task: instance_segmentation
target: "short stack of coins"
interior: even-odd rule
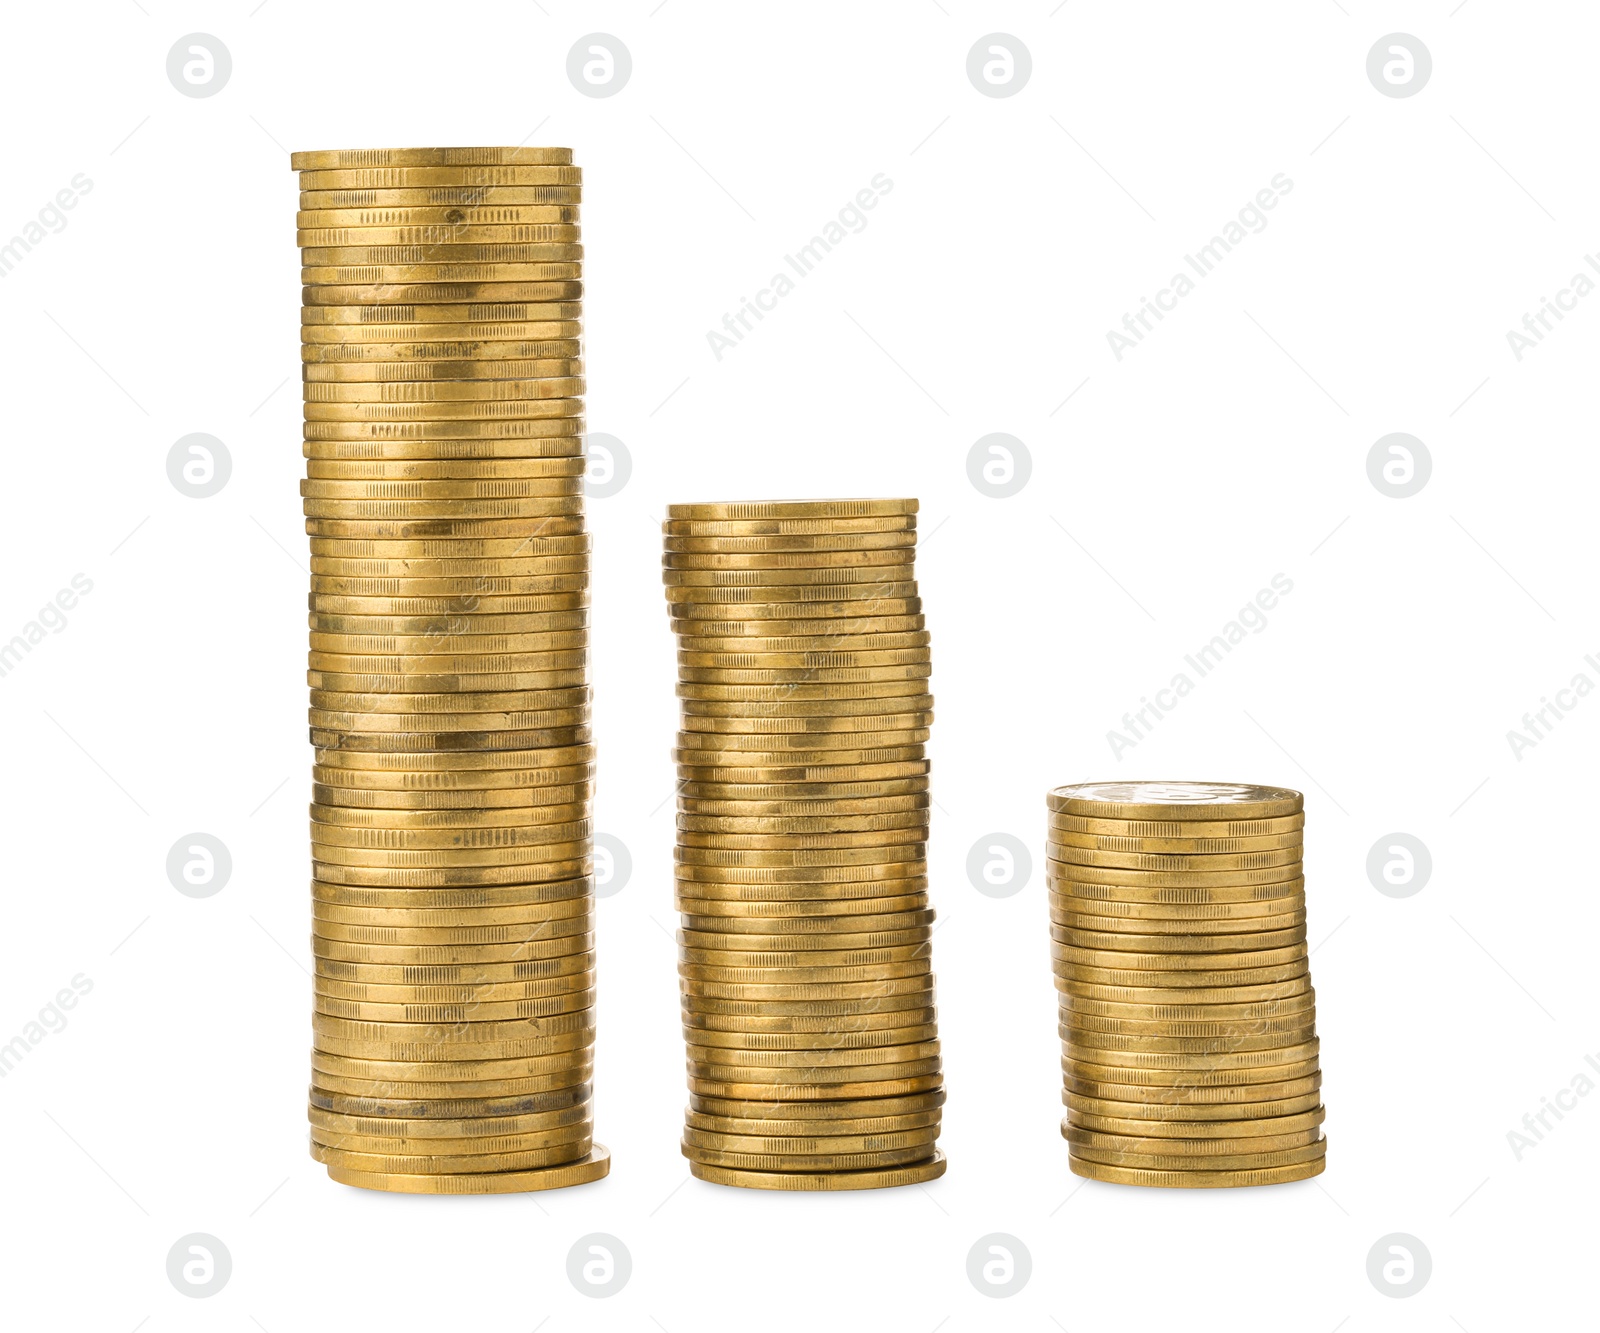
[[[566,148],[464,148],[298,152],[306,475],[302,490],[312,553],[310,612],[311,741],[316,748],[311,816],[316,1013],[310,1107],[312,1155],[344,1184],[412,1193],[473,1194],[549,1189],[603,1177],[610,1154],[592,1139],[593,986],[592,768],[587,677],[589,542],[583,515],[580,174]]]
[[[673,505],[664,524],[664,582],[680,653],[676,904],[680,912],[680,984],[690,1097],[682,1146],[695,1177],[727,1185],[780,1190],[848,1190],[923,1182],[943,1174],[945,1162],[936,1145],[944,1095],[937,1035],[926,856],[931,654],[914,577],[915,499]]]
[[[1165,1187],[1228,1187],[1296,1181],[1320,1174],[1326,1162],[1314,996],[1309,975],[1302,851],[1303,797],[1290,789],[1212,782],[1103,782],[1061,787],[1049,792],[1048,873],[1053,967],[1059,994],[1066,1116],[1062,1123],[1074,1174],[1106,1182]]]

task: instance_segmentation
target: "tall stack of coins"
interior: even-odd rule
[[[376,1189],[425,1193],[502,1193],[577,1184],[606,1174],[610,1154],[592,1140],[593,967],[590,797],[593,777],[586,661],[590,547],[583,516],[580,175],[567,148],[379,149],[298,153],[307,479],[301,487],[311,544],[311,740],[316,749],[312,825],[316,1013],[310,1110],[312,1153],[337,1181]]]
[[[1062,1124],[1074,1173],[1100,1181],[1166,1187],[1246,1186],[1300,1180],[1319,1174],[1326,1163],[1314,997],[1309,975],[1302,862],[1303,797],[1296,791],[1226,782],[1108,782],[1059,787],[1047,794],[1051,951],[1060,1003],[1066,1117]]]
[[[945,1170],[936,1146],[943,1096],[929,941],[934,915],[927,894],[929,649],[914,572],[915,499],[673,505],[664,524],[666,594],[679,648],[678,819],[675,901],[681,913],[680,984],[690,1094],[682,1150],[699,1179],[752,1188],[820,1191],[872,1188],[932,1180]]]

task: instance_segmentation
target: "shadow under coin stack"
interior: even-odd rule
[[[1279,788],[1208,782],[1108,782],[1059,787],[1047,795],[1051,951],[1060,1005],[1066,1116],[1062,1124],[1073,1173],[1099,1181],[1163,1187],[1249,1186],[1301,1180],[1321,1173],[1325,1164],[1318,1044],[1306,945],[1301,793]]]
[[[680,984],[690,1095],[682,1147],[695,1177],[727,1185],[780,1190],[849,1190],[922,1182],[941,1176],[946,1162],[936,1146],[943,1095],[929,942],[933,917],[927,894],[929,647],[914,579],[915,499],[673,505],[664,526],[666,595],[679,646],[677,906],[681,913]]]
[[[542,1190],[604,1176],[610,1154],[592,1140],[593,967],[590,797],[593,778],[586,663],[589,550],[582,505],[579,175],[566,148],[483,148],[294,153],[300,176],[307,530],[311,538],[311,737],[316,750],[312,822],[316,1015],[310,1112],[312,1153],[338,1182],[384,1190],[452,1195]]]

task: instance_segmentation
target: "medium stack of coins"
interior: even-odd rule
[[[944,1094],[937,1036],[925,851],[928,826],[929,642],[914,579],[915,499],[674,505],[664,526],[666,594],[679,645],[677,905],[681,913],[680,984],[690,1094],[682,1150],[699,1179],[749,1188],[807,1190],[875,1188],[931,1180],[945,1171],[936,1143]]]
[[[311,536],[311,738],[316,750],[312,826],[316,1012],[310,1113],[312,1153],[337,1181],[376,1189],[423,1193],[503,1193],[577,1184],[606,1174],[610,1155],[592,1140],[593,967],[590,797],[593,779],[586,663],[589,550],[582,505],[581,248],[578,243],[579,172],[566,148],[483,148],[294,153],[300,176],[307,531]]]
[[[1060,1004],[1066,1118],[1062,1122],[1074,1174],[1107,1182],[1168,1187],[1243,1186],[1302,1180],[1325,1168],[1318,1044],[1306,945],[1301,793],[1279,788],[1208,782],[1106,782],[1056,788],[1047,795],[1051,950]]]

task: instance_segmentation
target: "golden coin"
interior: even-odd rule
[[[589,1115],[593,1086],[579,1082],[543,1092],[476,1098],[461,1098],[435,1103],[398,1095],[387,1098],[371,1098],[331,1092],[312,1083],[308,1099],[312,1114],[321,1113],[358,1121],[417,1120],[449,1119],[494,1121],[501,1118],[533,1124],[546,1120],[552,1123],[573,1123]],[[572,1121],[559,1118],[574,1117]]]
[[[820,1119],[767,1119],[714,1115],[689,1109],[685,1116],[686,1129],[719,1136],[747,1136],[769,1140],[785,1138],[814,1140],[854,1135],[902,1134],[925,1130],[937,1131],[941,1123],[941,1112],[937,1109],[894,1115],[866,1115]]]
[[[1065,921],[1075,918],[1093,918],[1122,923],[1115,928],[1133,931],[1225,931],[1265,929],[1268,923],[1287,916],[1305,916],[1305,901],[1303,889],[1280,897],[1231,902],[1125,902],[1099,897],[1091,899],[1052,891],[1047,892],[1051,919]]]
[[[692,1146],[686,1143],[682,1147],[683,1154],[699,1165],[749,1171],[777,1172],[808,1171],[833,1175],[858,1171],[893,1169],[904,1164],[928,1160],[932,1140],[909,1147],[869,1152],[841,1153],[826,1156],[798,1154],[755,1154],[726,1152]]]
[[[384,616],[454,616],[462,614],[503,615],[525,615],[578,610],[590,604],[586,590],[547,594],[516,594],[457,597],[441,596],[370,596],[311,594],[308,598],[309,609],[318,614]]]
[[[530,773],[592,763],[596,755],[592,745],[584,744],[558,750],[539,749],[478,755],[450,753],[397,756],[392,758],[334,751],[316,757],[317,764],[328,769],[370,770],[379,773],[407,772],[449,774],[453,776],[413,780],[418,785],[473,784],[488,780],[478,775],[478,770],[492,770],[507,773],[525,771]]]
[[[422,244],[395,244],[303,246],[301,251],[302,269],[322,267],[341,267],[435,265],[521,265],[570,262],[581,263],[585,247],[577,243],[470,244],[445,241]]]
[[[1295,1165],[1235,1171],[1168,1171],[1146,1170],[1087,1161],[1077,1156],[1069,1156],[1070,1167],[1074,1174],[1101,1182],[1168,1188],[1210,1188],[1267,1185],[1308,1179],[1322,1173],[1326,1160],[1322,1157]]]
[[[300,190],[307,191],[411,189],[436,186],[465,187],[579,185],[582,180],[581,168],[568,165],[473,164],[459,163],[447,166],[384,165],[353,168],[300,168]]]
[[[496,1154],[450,1155],[423,1156],[358,1152],[331,1148],[313,1141],[310,1146],[313,1159],[331,1167],[370,1173],[446,1174],[464,1171],[483,1173],[526,1170],[538,1167],[563,1165],[587,1154],[591,1145],[587,1135],[575,1141],[548,1148]]]
[[[1083,949],[1073,945],[1052,941],[1051,958],[1066,963],[1097,968],[1142,971],[1166,971],[1185,973],[1194,971],[1259,969],[1302,961],[1307,958],[1307,948],[1303,941],[1270,949],[1248,950],[1225,953],[1187,953],[1179,952],[1141,953],[1113,950]]]
[[[377,539],[355,540],[331,538],[312,538],[310,543],[313,557],[402,561],[434,560],[446,562],[588,557],[592,548],[592,537],[582,531],[563,535],[532,535],[497,538]],[[578,459],[534,459],[530,460],[470,460],[466,462],[334,462],[320,466],[402,468],[465,467],[476,468],[567,468],[582,465]]]
[[[800,953],[867,951],[899,948],[928,941],[931,933],[927,926],[909,926],[880,931],[840,931],[807,934],[791,932],[767,935],[682,929],[677,932],[677,941],[702,961],[710,961],[709,954],[788,958]]]
[[[1203,872],[1213,877],[1203,882],[1215,882],[1227,872],[1294,866],[1301,865],[1301,849],[1298,845],[1284,849],[1222,854],[1200,854],[1103,851],[1048,842],[1045,849],[1053,868],[1062,867],[1061,874],[1068,875],[1081,873],[1076,867],[1150,872],[1158,878],[1174,872]]]
[[[1149,934],[1141,935],[1079,930],[1069,927],[1052,925],[1050,935],[1052,940],[1080,949],[1154,954],[1211,955],[1233,951],[1273,949],[1305,943],[1304,924],[1284,930],[1226,935]]]
[[[924,1156],[938,1137],[940,1125],[936,1122],[922,1127],[853,1134],[831,1134],[833,1126],[825,1123],[815,1127],[813,1134],[785,1135],[757,1133],[732,1133],[686,1126],[682,1139],[685,1155],[711,1161],[709,1154],[776,1154],[807,1158],[829,1158],[843,1154],[887,1152],[917,1147]],[[817,1169],[836,1169],[823,1163]]]
[[[720,1167],[701,1162],[691,1162],[691,1173],[698,1178],[716,1184],[753,1189],[825,1192],[882,1188],[925,1183],[944,1175],[947,1160],[936,1150],[928,1160],[916,1164],[875,1170],[820,1172],[779,1172],[753,1171]]]
[[[1064,1016],[1057,1032],[1068,1045],[1118,1038],[1128,1038],[1127,1043],[1117,1042],[1124,1048],[1138,1049],[1138,1040],[1145,1038],[1215,1039],[1220,1041],[1274,1037],[1280,1044],[1303,1041],[1316,1035],[1315,1015],[1310,1010],[1271,1018],[1256,1018],[1239,1021],[1213,1020],[1133,1019],[1072,1012]]]
[[[576,205],[581,202],[581,185],[482,185],[314,190],[306,187],[302,180],[298,205],[302,210],[426,206],[441,207],[469,207],[505,204],[553,204]]]
[[[858,846],[783,850],[766,848],[745,850],[687,847],[680,844],[675,850],[675,860],[680,871],[698,870],[707,867],[732,868],[820,868],[875,866],[896,862],[922,861],[926,853],[921,837],[909,845]]]
[[[353,827],[321,823],[311,824],[313,845],[318,848],[348,847],[389,850],[422,849],[460,850],[464,853],[476,849],[506,849],[545,845],[551,842],[566,844],[584,837],[591,826],[591,820],[582,818],[565,822],[534,823],[515,827],[444,828],[422,829]],[[336,859],[341,853],[329,851],[328,855]]]
[[[863,600],[846,601],[751,603],[724,602],[713,604],[677,603],[669,605],[669,616],[673,630],[681,635],[747,633],[758,636],[803,633],[841,633],[848,624],[870,628],[909,622],[922,624],[922,602],[915,594],[904,596],[870,596]]]
[[[884,579],[831,580],[826,582],[790,583],[768,581],[757,584],[702,586],[667,585],[663,590],[674,615],[710,615],[720,617],[727,614],[721,607],[753,604],[781,606],[788,610],[791,603],[813,603],[834,604],[915,598],[918,594],[916,580],[906,578],[907,567],[893,567]],[[841,571],[865,575],[872,571]],[[782,572],[766,571],[763,577]]]
[[[927,648],[932,637],[925,631],[844,636],[795,635],[779,637],[731,636],[714,637],[680,634],[678,642],[680,652],[697,655],[726,654],[748,654],[759,655],[842,651],[853,652]],[[690,661],[686,665],[715,665],[711,663]]]
[[[744,1084],[783,1089],[790,1086],[824,1089],[832,1085],[852,1086],[867,1083],[938,1075],[941,1063],[937,1054],[895,1061],[887,1058],[896,1048],[867,1052],[829,1052],[794,1053],[742,1052],[740,1065],[689,1058],[685,1063],[689,1078],[694,1082]],[[845,1063],[840,1057],[861,1056],[863,1063]],[[878,1056],[877,1064],[864,1062]],[[901,1049],[920,1050],[929,1044],[918,1047]],[[754,1056],[773,1057],[755,1061]]]
[[[837,867],[772,868],[679,866],[674,869],[677,891],[704,898],[728,897],[750,902],[769,899],[816,899],[832,897],[872,897],[922,891],[927,888],[926,863],[922,859],[876,865]]]
[[[1053,812],[1100,818],[1166,821],[1234,821],[1273,818],[1300,813],[1303,805],[1302,794],[1288,789],[1236,783],[1183,781],[1179,782],[1114,782],[1084,783],[1055,788],[1047,794],[1047,806]]]
[[[572,799],[562,804],[543,803],[506,808],[424,811],[353,808],[313,804],[310,812],[313,822],[332,826],[375,829],[451,829],[462,830],[518,827],[586,819],[590,810],[587,789],[583,789]]]
[[[834,786],[882,779],[919,778],[930,772],[927,759],[861,764],[848,762],[824,764],[766,764],[754,767],[733,767],[725,765],[678,765],[679,791],[685,790],[684,784],[702,785],[711,784],[727,789],[738,787],[753,790],[762,790],[775,785],[794,784]]]
[[[734,1099],[750,1102],[772,1101],[786,1104],[786,1109],[807,1101],[834,1102],[853,1099],[901,1097],[941,1089],[943,1075],[937,1072],[900,1078],[877,1079],[855,1083],[779,1084],[768,1082],[729,1082],[688,1077],[690,1094],[719,1099]]]
[[[556,956],[500,962],[469,961],[454,964],[357,962],[320,957],[313,960],[317,979],[345,981],[352,984],[481,986],[548,980],[561,976],[572,976],[594,969],[593,952],[581,950]]]
[[[680,576],[716,573],[749,575],[764,571],[819,574],[817,581],[828,581],[820,576],[823,571],[897,568],[911,565],[916,550],[911,543],[895,547],[880,547],[849,550],[814,550],[795,552],[740,552],[734,551],[680,552],[669,549],[663,555],[663,576],[670,582],[714,584],[726,580]],[[764,581],[760,576],[743,580],[758,583]],[[779,582],[812,580],[779,578]]]
[[[908,961],[829,966],[817,965],[786,968],[759,966],[729,966],[688,962],[679,962],[679,979],[755,985],[779,985],[784,984],[869,982],[931,975],[931,960],[925,956]]]
[[[418,890],[369,888],[312,882],[313,909],[322,904],[346,908],[388,908],[458,910],[472,908],[496,908],[529,906],[537,904],[560,904],[583,899],[593,893],[592,878],[582,877],[567,881],[486,888],[469,888],[446,890]]]
[[[567,258],[576,256],[561,254],[521,256],[504,252],[525,247],[550,248],[578,243],[581,229],[576,223],[491,224],[454,222],[439,224],[411,224],[297,228],[296,243],[303,251],[303,262],[328,263],[363,262],[367,260],[343,258],[352,250],[372,254],[382,251],[402,251],[429,259],[435,255],[448,259],[462,249],[470,249],[480,258],[521,257]],[[339,258],[330,257],[330,247],[338,247]],[[375,262],[396,262],[384,256]]]
[[[542,932],[538,938],[525,938],[506,943],[473,945],[441,943],[386,944],[330,939],[318,933],[311,941],[313,955],[333,961],[377,964],[466,965],[535,962],[588,953],[593,949],[593,934]],[[325,876],[332,867],[322,864],[318,871]]]
[[[302,209],[296,213],[296,229],[396,227],[426,228],[473,227],[503,227],[579,223],[581,210],[578,206],[569,205],[510,205],[441,207],[414,206],[331,209]]]
[[[933,915],[925,892],[856,899],[836,899],[765,902],[734,901],[689,895],[677,891],[674,904],[684,916],[684,925],[699,928],[701,922],[719,922],[722,930],[743,930],[746,923],[756,926],[763,921],[804,923],[837,922],[847,929],[854,920],[872,916],[914,916],[919,922],[925,918],[931,922]]]
[[[1234,1121],[1244,1122],[1295,1115],[1311,1111],[1320,1105],[1320,1094],[1314,1091],[1302,1095],[1266,1101],[1234,1105],[1151,1102],[1125,1102],[1064,1092],[1063,1099],[1070,1112],[1122,1120],[1159,1122],[1164,1123]]]
[[[434,1135],[417,1138],[403,1138],[390,1134],[361,1134],[350,1130],[313,1125],[309,1136],[312,1143],[339,1151],[368,1153],[452,1157],[513,1154],[540,1150],[581,1141],[586,1151],[592,1136],[592,1125],[584,1123],[505,1135],[476,1135],[452,1138]]]
[[[737,561],[746,557],[767,558],[784,555],[804,556],[811,554],[826,556],[843,553],[861,554],[872,551],[908,551],[916,545],[916,533],[914,527],[888,531],[842,532],[756,536],[686,536],[669,534],[663,537],[663,549],[669,563],[678,563],[673,557],[713,557]],[[736,563],[719,567],[739,567]]]
[[[1203,820],[1130,820],[1057,813],[1052,810],[1049,816],[1049,827],[1082,834],[1143,839],[1248,838],[1289,835],[1304,829],[1304,812],[1264,819],[1207,821]]]
[[[714,782],[678,784],[677,792],[680,799],[697,802],[712,802],[720,811],[759,805],[772,808],[772,813],[799,812],[799,807],[814,800],[857,803],[884,800],[897,800],[909,796],[921,798],[927,796],[929,779],[925,776],[856,781],[779,783],[770,785]]]
[[[1217,1105],[1244,1106],[1267,1101],[1280,1101],[1316,1091],[1322,1085],[1319,1071],[1301,1077],[1270,1082],[1222,1086],[1205,1086],[1169,1085],[1156,1087],[1140,1084],[1120,1084],[1066,1075],[1065,1083],[1067,1092],[1107,1100],[1133,1102],[1148,1102],[1155,1105]]]
[[[315,1106],[370,1108],[370,1113],[416,1114],[416,1107],[454,1114],[499,1114],[553,1095],[588,1092],[592,1082],[592,1057],[586,1054],[581,1058],[570,1056],[556,1057],[566,1065],[542,1074],[500,1079],[483,1079],[464,1081],[391,1081],[383,1078],[351,1077],[313,1072],[309,1099]]]
[[[1228,1056],[1251,1052],[1280,1051],[1303,1046],[1314,1038],[1314,1023],[1292,1032],[1217,1037],[1172,1037],[1102,1033],[1070,1028],[1065,1039],[1072,1058],[1099,1063],[1107,1062],[1105,1053],[1210,1055]]]
[[[429,676],[468,678],[497,674],[539,674],[552,671],[582,669],[588,654],[579,648],[504,653],[389,656],[316,652],[309,654],[312,675],[332,674],[379,680],[397,677],[407,683],[398,688],[351,690],[314,686],[313,706],[330,707],[343,698],[351,701],[346,711],[373,712],[445,711],[456,703],[458,711],[498,711],[508,707],[576,707],[588,704],[590,695],[585,685],[548,689],[535,686],[495,691],[466,688],[431,690],[420,679]]]
[[[897,585],[911,580],[911,561],[863,565],[730,568],[663,568],[662,578],[670,599],[676,601],[720,600],[705,590],[725,590],[813,588],[823,585],[840,589],[873,588]]]
[[[908,1027],[852,1030],[839,1028],[815,1033],[771,1033],[709,1029],[684,1025],[684,1038],[691,1054],[705,1060],[730,1061],[737,1057],[739,1063],[748,1063],[744,1053],[763,1052],[796,1055],[796,1063],[803,1056],[847,1052],[868,1052],[888,1047],[898,1047],[937,1042],[937,1024],[930,1022]]]
[[[767,621],[740,618],[723,620],[702,618],[681,620],[673,626],[683,644],[692,645],[703,639],[727,641],[737,651],[740,644],[748,640],[803,640],[810,642],[821,636],[831,641],[911,632],[926,633],[925,617],[915,614],[830,619],[810,618]]]
[[[543,1018],[593,1008],[596,993],[592,989],[559,995],[500,1001],[473,1000],[462,1004],[362,1001],[319,995],[315,998],[314,1009],[317,1014],[354,1020],[418,1024],[460,1023],[527,1018]]]
[[[1306,912],[1303,903],[1268,915],[1234,916],[1223,918],[1201,918],[1126,917],[1091,911],[1071,911],[1052,902],[1048,908],[1052,924],[1079,931],[1104,933],[1110,935],[1141,935],[1153,938],[1182,937],[1192,935],[1196,938],[1218,937],[1295,929],[1306,925]]]
[[[1143,1171],[1180,1173],[1201,1171],[1207,1174],[1267,1170],[1320,1161],[1326,1154],[1326,1140],[1318,1140],[1303,1146],[1260,1152],[1211,1156],[1198,1163],[1192,1157],[1181,1154],[1159,1156],[1152,1154],[1128,1153],[1076,1144],[1072,1147],[1072,1157],[1081,1162]]]
[[[477,323],[538,322],[553,320],[579,320],[582,316],[582,303],[578,301],[554,301],[550,302],[512,302],[360,303],[341,305],[323,303],[303,306],[301,310],[301,326],[330,325],[352,327],[381,327],[398,324],[432,324],[469,325]],[[575,227],[547,229],[575,231]],[[503,392],[508,386],[491,386]],[[327,401],[343,401],[337,396]]]
[[[319,481],[435,482],[445,480],[470,480],[527,479],[581,476],[586,463],[578,457],[518,459],[406,460],[308,459],[307,477]],[[525,549],[518,551],[516,542],[508,543],[503,555],[508,558],[530,559],[560,555],[570,556],[588,553],[591,544],[586,536],[561,539],[531,539]],[[468,559],[472,556],[435,550],[437,559]],[[339,550],[326,551],[327,542],[313,543],[313,554],[340,554]],[[373,556],[385,554],[380,550],[364,552]]]
[[[728,800],[700,798],[679,792],[679,806],[684,818],[724,817],[737,819],[858,817],[923,811],[929,808],[931,797],[927,791],[913,789],[900,794],[825,798]]]
[[[1197,1057],[1194,1068],[1178,1069],[1155,1069],[1109,1066],[1075,1059],[1062,1059],[1063,1078],[1094,1081],[1103,1086],[1149,1089],[1151,1095],[1170,1093],[1173,1089],[1206,1088],[1230,1088],[1250,1084],[1272,1084],[1319,1074],[1319,1062],[1316,1058],[1279,1065],[1248,1068],[1215,1070],[1204,1067],[1205,1057]],[[1135,1100],[1131,1093],[1123,1093],[1123,1099]]]
[[[743,1006],[756,1012],[708,1012],[695,996],[680,998],[681,1019],[687,1039],[710,1045],[746,1044],[751,1045],[874,1037],[881,1040],[924,1040],[930,1037],[896,1038],[893,1034],[934,1025],[937,1011],[923,996],[887,997],[883,1000],[839,1001],[830,1003],[841,1012],[812,1015],[767,1012],[765,1006],[753,1001]]]
[[[575,337],[546,339],[439,338],[431,332],[413,342],[323,343],[301,346],[304,374],[321,365],[399,367],[415,365],[420,368],[492,362],[524,364],[529,362],[574,360],[582,356],[581,340]]]
[[[1051,967],[1057,977],[1070,982],[1139,988],[1182,987],[1242,987],[1303,977],[1309,973],[1304,959],[1280,965],[1255,968],[1173,971],[1149,969],[1113,969],[1054,960]]]
[[[556,995],[576,993],[592,989],[595,975],[593,969],[545,979],[472,985],[386,985],[361,981],[354,982],[325,977],[315,978],[315,994],[328,999],[382,1005],[468,1007],[480,1004],[492,1004],[541,999]],[[465,1017],[490,1018],[515,1015],[469,1014]],[[449,1021],[420,1018],[401,1021]]]
[[[510,750],[534,747],[560,747],[589,741],[593,730],[586,725],[532,730],[528,729],[369,733],[346,730],[312,730],[309,736],[313,745],[333,750],[379,754],[396,754],[435,751],[458,751]]]
[[[586,1050],[495,1058],[476,1058],[457,1054],[451,1041],[435,1042],[435,1052],[415,1059],[382,1059],[347,1056],[312,1048],[311,1059],[314,1078],[320,1086],[323,1078],[344,1078],[399,1086],[426,1083],[457,1083],[466,1085],[543,1077],[562,1069],[580,1068],[593,1054]]]
[[[680,699],[731,704],[745,702],[753,704],[788,702],[797,704],[827,700],[893,699],[896,709],[901,699],[916,699],[926,693],[926,683],[919,679],[835,684],[808,684],[803,682],[783,685],[748,684],[744,685],[701,684],[680,682],[674,691]]]
[[[667,526],[687,521],[748,521],[781,519],[836,520],[911,515],[917,513],[919,506],[915,499],[851,499],[847,500],[812,500],[678,504],[669,505],[667,509]]]
[[[460,147],[456,148],[403,148],[300,151],[291,154],[291,168],[297,171],[395,167],[438,167],[492,165],[540,166],[572,164],[572,149],[560,147]]]
[[[576,318],[531,321],[510,320],[454,324],[406,323],[350,325],[322,324],[301,326],[301,340],[304,347],[403,344],[436,340],[472,342],[532,342],[580,338],[583,326]],[[487,403],[472,405],[473,411],[463,404],[306,403],[306,420],[340,421],[446,419],[528,415],[510,410],[490,411]],[[380,412],[365,409],[402,406],[414,408],[433,407],[436,411]],[[566,397],[560,393],[547,393],[540,397]],[[523,381],[542,384],[547,381]]]
[[[916,515],[831,519],[811,518],[736,520],[667,520],[662,523],[663,538],[744,539],[770,537],[847,537],[856,535],[889,533],[914,534],[917,526]]]
[[[915,828],[926,829],[929,823],[928,811],[923,809],[894,814],[851,816],[835,815],[761,818],[711,817],[682,813],[677,817],[677,828],[686,835],[719,836],[853,836],[876,832],[891,832]]]
[[[1080,1014],[1129,1019],[1215,1020],[1230,1021],[1278,1017],[1314,1010],[1315,993],[1308,990],[1305,994],[1262,1002],[1228,1005],[1177,1005],[1122,1003],[1069,996],[1060,996],[1060,1007],[1063,1015]]]
[[[1064,1119],[1061,1125],[1061,1133],[1070,1143],[1088,1148],[1142,1155],[1186,1157],[1193,1165],[1204,1167],[1205,1158],[1253,1152],[1276,1151],[1314,1144],[1322,1138],[1319,1124],[1280,1133],[1252,1134],[1244,1137],[1210,1135],[1181,1138],[1106,1133],[1079,1127]]]
[[[699,1010],[709,1012],[746,1012],[751,1005],[758,1005],[762,1013],[807,1015],[817,1013],[834,1013],[840,1005],[847,1006],[842,1012],[857,1012],[855,1006],[864,1003],[888,1006],[895,1002],[932,1004],[935,990],[932,972],[904,978],[815,983],[721,982],[679,977],[680,1003],[693,1005]]]
[[[382,264],[302,265],[299,278],[304,285],[366,285],[383,283],[490,282],[538,282],[558,280],[578,280],[582,278],[582,260],[561,260],[513,262],[441,262]]]
[[[489,383],[584,376],[587,364],[575,352],[571,355],[538,359],[521,359],[373,360],[352,361],[302,360],[302,384],[338,387],[465,382]]]
[[[584,1184],[603,1178],[609,1172],[610,1154],[605,1145],[593,1144],[588,1154],[575,1162],[533,1170],[438,1175],[385,1173],[351,1169],[329,1164],[329,1178],[337,1182],[355,1187],[391,1192],[448,1195],[478,1195],[525,1192]]]
[[[1062,830],[1052,825],[1050,832],[1050,845],[1101,852],[1203,855],[1266,852],[1301,848],[1302,840],[1299,831],[1248,838],[1130,838],[1099,834],[1088,834]]]
[[[1085,865],[1063,862],[1052,857],[1047,864],[1047,873],[1052,884],[1085,884],[1107,886],[1124,886],[1131,889],[1220,886],[1224,888],[1277,885],[1289,882],[1299,882],[1302,871],[1298,858],[1282,864],[1253,869],[1226,869],[1211,871],[1188,869],[1146,870],[1122,869],[1100,865]]]
[[[1156,905],[1274,904],[1300,906],[1304,901],[1304,879],[1300,877],[1268,882],[1201,885],[1134,884],[1115,882],[1093,882],[1057,876],[1053,866],[1047,867],[1046,880],[1052,903],[1068,907],[1094,906],[1093,910],[1109,910],[1113,904]],[[1232,872],[1239,877],[1251,876],[1254,872]],[[1103,876],[1114,872],[1095,870],[1093,874]]]

